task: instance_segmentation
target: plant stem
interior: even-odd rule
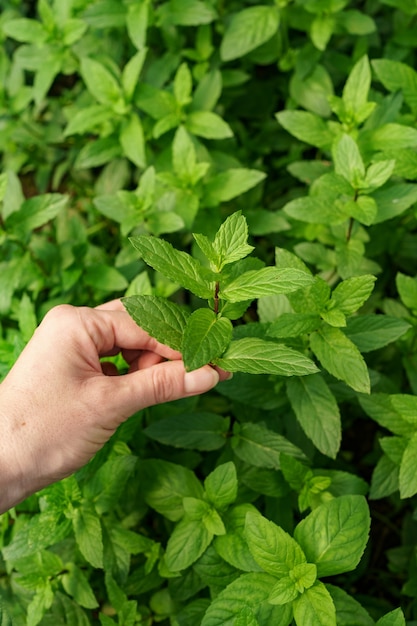
[[[220,284],[219,286],[219,281],[216,281],[215,287],[214,300],[214,311],[216,315],[218,314],[219,310],[219,290]]]

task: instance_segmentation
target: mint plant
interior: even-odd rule
[[[334,626],[413,626],[417,619],[415,396],[417,389],[416,326],[416,224],[417,180],[415,0],[280,0],[258,3],[247,0],[36,0],[1,0],[0,19],[0,378],[5,376],[45,313],[56,304],[94,305],[122,297],[131,316],[151,334],[182,353],[188,371],[208,363],[234,372],[234,376],[203,396],[146,409],[128,420],[87,467],[0,516],[0,621],[18,626],[48,626],[161,624],[165,626],[307,624]]]
[[[176,304],[154,296],[132,296],[123,299],[124,305],[135,321],[159,341],[182,352],[186,370],[190,371],[208,363],[215,364],[229,371],[289,375],[313,374],[317,369],[313,362],[301,353],[284,345],[258,337],[233,339],[233,327],[230,319],[243,315],[252,300],[259,297],[296,291],[311,283],[312,279],[308,273],[295,268],[262,267],[258,269],[248,269],[257,264],[245,258],[254,249],[247,244],[248,234],[246,220],[239,212],[235,212],[222,224],[213,241],[200,234],[194,234],[194,239],[210,264],[208,268],[188,254],[175,249],[166,241],[146,236],[138,236],[130,240],[143,259],[156,270],[189,290],[198,297],[209,301],[209,308],[198,308],[190,314]]]

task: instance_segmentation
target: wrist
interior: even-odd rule
[[[28,444],[28,435],[25,431],[27,426],[25,409],[17,404],[15,397],[19,398],[19,394],[12,392],[12,398],[8,395],[4,382],[0,387],[0,513],[4,512],[21,502],[32,493],[38,490],[37,483],[37,473],[30,461],[31,455]]]

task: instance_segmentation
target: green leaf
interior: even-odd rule
[[[370,526],[370,516],[368,506],[364,497],[360,495],[345,495],[326,502],[315,509],[295,527],[294,537],[304,552],[308,561],[317,564],[317,575],[320,577],[338,574],[354,570],[361,558],[367,543]]]
[[[236,468],[233,462],[227,462],[219,466],[208,475],[204,482],[204,486],[207,498],[217,509],[224,509],[235,501],[237,495],[238,483],[237,479]]]
[[[73,525],[76,542],[79,549],[86,561],[96,568],[103,568],[103,545],[101,524],[100,519],[91,506],[85,505],[74,510]]]
[[[188,26],[197,26],[201,24],[208,24],[217,18],[217,11],[209,4],[200,0],[170,0],[169,4],[170,18],[175,25]]]
[[[304,626],[306,623],[310,626],[335,626],[336,622],[336,612],[333,601],[328,591],[323,583],[317,581],[313,586],[308,589],[294,601],[293,607],[295,623],[299,626]]]
[[[195,111],[188,114],[186,121],[186,126],[190,133],[194,135],[208,139],[223,139],[233,137],[233,132],[228,123],[227,123],[216,113],[209,111]]]
[[[408,442],[403,455],[400,466],[399,483],[400,494],[401,498],[406,498],[411,497],[417,493],[417,478],[416,465],[417,443],[417,433],[415,433]]]
[[[212,310],[200,308],[193,312],[188,319],[185,327],[181,347],[186,371],[194,370],[204,365],[212,362],[218,357],[222,355],[231,342],[233,330],[232,324],[229,319],[222,317],[218,317]]]
[[[257,298],[275,294],[289,293],[307,287],[314,282],[313,277],[306,272],[296,269],[288,268],[266,267],[259,270],[253,270],[244,273],[222,287],[219,293],[220,297],[232,302],[238,302]]]
[[[47,39],[48,33],[42,24],[38,21],[34,19],[20,18],[15,19],[10,19],[2,24],[2,30],[6,36],[10,37],[20,42],[39,44],[42,44]]]
[[[375,466],[373,472],[369,497],[372,499],[377,499],[384,498],[391,495],[399,490],[399,466],[385,455],[382,455]]]
[[[230,419],[214,413],[196,411],[191,413],[181,413],[175,416],[175,420],[171,417],[165,418],[152,423],[144,429],[144,433],[149,437],[166,445],[187,449],[205,451],[217,450],[225,445],[230,424]]]
[[[230,61],[241,57],[250,52],[270,39],[277,31],[279,24],[279,13],[276,7],[261,5],[259,6],[246,8],[233,15],[230,23],[227,28],[220,47],[220,54],[223,61]]]
[[[336,175],[337,174],[345,178],[351,184],[353,188],[357,188],[361,186],[365,177],[365,169],[362,157],[357,144],[353,138],[347,134],[343,134],[335,143],[333,147],[333,155]]]
[[[278,580],[272,589],[269,598],[269,602],[274,605],[284,605],[288,603],[292,602],[296,599],[299,594],[297,590],[293,580],[288,576],[284,576]]]
[[[347,111],[355,116],[362,111],[367,102],[369,91],[371,84],[371,71],[368,57],[365,55],[358,61],[357,61],[349,75],[344,87],[342,97]]]
[[[145,61],[147,50],[145,47],[133,56],[124,67],[121,80],[124,93],[128,101],[132,99]],[[147,7],[145,2],[143,5],[139,5],[139,10],[142,14],[145,10],[147,14]],[[130,5],[129,10],[133,9],[135,5]]]
[[[143,485],[143,495],[148,505],[171,521],[178,521],[184,515],[183,502],[183,498],[188,496],[201,499],[203,496],[203,488],[191,470],[183,466],[166,461],[154,459],[148,459],[140,462],[138,476],[141,485]]]
[[[245,535],[249,548],[254,559],[262,569],[268,573],[278,577],[288,575],[294,566],[306,563],[306,558],[301,548],[295,540],[279,526],[268,520],[258,513],[247,512],[245,530]]]
[[[395,60],[387,59],[373,59],[372,66],[378,78],[382,83],[386,89],[393,92],[402,91],[405,100],[410,107],[412,111],[417,112],[417,72],[410,66],[404,63]]]
[[[271,324],[267,332],[269,336],[277,338],[296,337],[300,335],[315,331],[320,325],[321,321],[319,315],[304,313],[284,313],[273,322]]]
[[[376,277],[369,275],[364,275],[362,276],[349,278],[338,284],[334,290],[333,290],[329,308],[333,305],[334,307],[338,309],[346,315],[350,315],[354,313],[364,304],[371,294],[373,290]]]
[[[127,297],[122,299],[123,304],[128,312],[137,324],[152,336],[156,338],[159,342],[169,346],[174,349],[180,351],[182,345],[183,335],[189,315],[187,311],[182,307],[164,298],[150,295],[140,295]]]
[[[332,598],[336,609],[336,622],[342,626],[375,626],[374,621],[360,603],[339,587],[328,584],[325,585]]]
[[[274,606],[268,603],[268,599],[271,588],[276,581],[276,577],[260,572],[242,575],[219,593],[212,602],[202,620],[201,626],[218,626],[235,625],[235,621],[244,609],[250,608],[260,625],[275,624],[282,626],[288,626],[292,618],[291,607]]]
[[[309,112],[303,111],[297,111],[287,110],[276,113],[276,118],[283,128],[295,137],[301,141],[319,148],[328,149],[331,145],[334,138],[332,133],[325,121],[319,116]]]
[[[366,225],[372,225],[377,217],[378,211],[378,207],[374,198],[366,195],[359,195],[355,200],[349,201],[343,205],[343,208],[350,217],[355,219],[359,222]]]
[[[369,375],[365,361],[357,348],[340,329],[326,325],[316,332],[311,334],[310,339],[311,348],[313,352],[317,357],[324,368],[336,378],[343,381],[358,392],[366,393],[370,393],[370,382]]]
[[[101,264],[94,264],[86,268],[83,274],[83,277],[85,284],[97,289],[108,292],[124,291],[128,286],[126,278],[114,267]]]
[[[218,536],[214,539],[214,546],[217,554],[227,563],[239,570],[247,572],[252,572],[261,571],[261,569],[251,555],[247,542],[244,536],[244,531],[246,516],[248,512],[257,512],[254,506],[248,503],[244,503],[230,508],[223,514],[223,518],[226,528],[226,534]]]
[[[317,374],[310,376],[305,376],[301,378],[292,378],[287,381],[287,393],[296,417],[305,433],[323,454],[335,459],[339,449],[341,440],[341,421],[339,409],[337,402],[321,375]]]
[[[92,589],[87,579],[82,570],[75,566],[70,566],[69,572],[64,574],[61,578],[61,581],[65,591],[69,595],[81,606],[88,609],[93,609],[99,606]]]
[[[402,610],[399,608],[393,611],[392,611],[381,618],[376,622],[376,626],[406,626],[406,622]]]
[[[83,146],[78,154],[74,164],[74,169],[84,169],[96,167],[103,165],[121,156],[122,150],[120,144],[119,138],[114,136],[109,136],[90,141]]]
[[[132,58],[134,59],[144,52],[146,53],[144,46],[145,46],[149,17],[149,3],[145,0],[145,2],[138,4],[128,5],[128,10],[126,20],[126,26],[131,41],[140,52]]]
[[[137,114],[133,113],[122,125],[120,135],[120,141],[124,155],[128,157],[137,167],[146,168],[145,142],[143,129],[141,121]]]
[[[254,374],[274,374],[284,376],[300,376],[314,373],[318,370],[314,363],[300,352],[281,344],[256,338],[248,338],[250,337],[232,341],[226,352],[222,357],[215,360],[216,364],[227,371],[236,372],[244,372]]]
[[[393,173],[396,165],[394,158],[390,160],[384,160],[373,163],[367,168],[365,179],[365,183],[368,189],[374,190],[378,188],[383,186],[389,179]]]
[[[364,411],[373,419],[382,426],[395,434],[402,436],[407,436],[413,433],[415,426],[402,416],[399,411],[406,411],[407,419],[410,415],[409,410],[411,410],[411,419],[415,411],[415,406],[406,407],[404,402],[401,396],[390,396],[387,394],[376,393],[369,396],[362,396],[359,400]]]
[[[221,225],[216,234],[211,247],[217,256],[217,270],[219,271],[226,265],[237,261],[245,257],[251,253],[254,248],[247,243],[248,237],[248,228],[246,220],[239,210],[229,216]]]
[[[191,99],[192,89],[192,76],[189,68],[186,63],[182,63],[179,67],[176,73],[174,80],[174,93],[175,99],[180,106],[185,106],[190,103]]]
[[[80,69],[82,76],[90,93],[94,96],[99,103],[107,105],[112,105],[118,103],[122,98],[122,91],[119,83],[116,79],[103,64],[89,57],[82,57]]]
[[[398,216],[405,212],[411,206],[417,201],[417,185],[405,183],[398,183],[391,186],[376,190],[373,194],[373,197],[377,203],[378,207],[378,213],[374,223],[380,223]]]
[[[114,114],[109,106],[100,104],[96,104],[83,108],[77,112],[71,117],[67,126],[64,131],[64,136],[69,136],[75,134],[83,134],[89,131],[91,132],[96,129],[98,129],[112,118]]]
[[[26,626],[37,626],[42,619],[46,612],[52,605],[54,595],[49,580],[44,582],[43,586],[37,589],[35,595],[27,607],[27,615]]]
[[[354,316],[347,320],[347,325],[344,331],[346,335],[357,347],[362,354],[371,351],[379,349],[395,341],[405,334],[410,328],[410,324],[406,321],[400,318],[376,314]]]
[[[304,456],[301,450],[281,435],[269,429],[262,425],[248,422],[234,427],[234,437],[232,441],[232,446],[235,453],[240,459],[253,466],[267,468],[280,469],[280,454],[284,453],[303,460]]]
[[[391,405],[399,414],[401,418],[410,424],[414,427],[417,426],[417,397],[407,394],[395,394],[390,396]]]
[[[35,196],[24,201],[19,210],[9,214],[6,220],[6,229],[9,230],[20,239],[25,239],[34,230],[42,226],[57,216],[68,204],[68,197],[60,194],[45,194]]]
[[[412,277],[398,272],[395,280],[397,289],[399,293],[402,302],[409,308],[413,310],[417,310],[417,277]]]
[[[208,206],[215,206],[223,202],[226,202],[244,193],[258,184],[266,178],[265,173],[257,170],[244,168],[232,168],[215,175],[208,181],[205,187],[204,203]]]
[[[306,196],[292,200],[282,207],[286,214],[294,219],[315,224],[337,224],[345,222],[349,214],[347,204],[341,202],[329,203],[327,198],[320,196]]]
[[[171,534],[167,544],[165,556],[167,566],[171,571],[176,572],[185,569],[194,563],[203,553],[211,542],[213,535],[205,526],[200,520],[192,520],[185,516],[176,526]]]
[[[171,280],[180,284],[191,291],[196,295],[202,298],[211,298],[214,293],[214,285],[211,284],[216,278],[215,274],[203,266],[195,259],[185,252],[177,250],[168,242],[152,236],[140,235],[130,239],[131,243],[139,252],[144,261],[156,270],[164,275]]]

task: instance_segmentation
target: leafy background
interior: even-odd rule
[[[84,470],[32,497],[0,518],[2,623],[21,625],[142,624],[260,626],[268,624],[385,626],[417,623],[416,508],[417,279],[416,274],[417,131],[416,0],[278,0],[271,2],[204,0],[37,0],[0,0],[0,153],[0,376],[5,375],[47,310],[59,302],[92,306],[115,296],[153,296],[175,303],[191,314],[202,302],[142,259],[128,237],[156,236],[205,263],[192,232],[212,239],[227,218],[240,211],[248,226],[249,271],[271,266],[311,273],[313,285],[291,293],[269,294],[249,302],[232,316],[235,339],[256,339],[284,345],[314,360],[320,372],[308,376],[240,373],[205,396],[148,409],[132,417]]]

